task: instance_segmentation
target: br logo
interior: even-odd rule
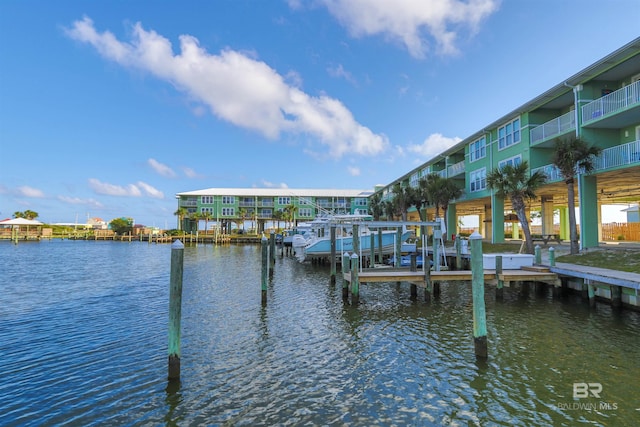
[[[602,391],[602,387],[601,383],[573,383],[573,398],[578,399],[591,397],[600,398],[600,394]]]

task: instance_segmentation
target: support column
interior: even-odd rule
[[[568,207],[562,207],[558,210],[560,210],[560,238],[563,240],[570,240],[570,228],[568,211]]]
[[[599,227],[599,213],[597,197],[597,177],[590,175],[579,175],[578,179],[579,183],[579,198],[580,232],[579,230],[580,237],[581,249],[593,247],[598,247],[599,239],[598,233]]]
[[[492,195],[491,198],[491,212],[492,243],[504,243],[504,200]]]
[[[457,209],[455,204],[450,204],[447,210],[446,223],[447,231],[444,240],[448,241],[452,240],[450,236],[457,234],[458,225],[457,222]]]
[[[554,206],[553,201],[553,197],[542,197],[541,203],[542,227],[542,234],[553,234],[554,228],[553,220]]]

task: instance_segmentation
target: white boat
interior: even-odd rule
[[[373,240],[374,250],[378,254],[380,250],[378,234],[376,230],[370,230],[366,223],[373,218],[369,215],[336,215],[327,217],[320,217],[310,223],[310,229],[303,233],[293,235],[292,244],[295,256],[301,262],[313,258],[321,258],[330,256],[331,250],[330,229],[332,225],[336,225],[336,254],[341,257],[344,252],[353,252],[353,239],[352,232],[354,223],[359,223],[359,246],[361,253],[366,254],[371,252],[371,233],[375,235]],[[382,254],[388,254],[393,253],[396,247],[397,233],[395,229],[382,230]],[[410,252],[415,250],[415,244],[406,243],[407,239],[413,235],[413,231],[404,228],[401,235],[402,251]]]

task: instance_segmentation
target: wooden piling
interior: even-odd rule
[[[267,286],[269,265],[268,254],[268,242],[266,237],[263,233],[261,240],[261,263],[262,267],[261,272],[261,286],[262,300],[262,304],[266,304],[267,300]]]
[[[590,307],[595,307],[596,303],[595,294],[595,286],[590,283],[588,283],[588,293],[589,303]]]
[[[504,286],[504,281],[500,277],[503,273],[503,262],[501,254],[495,257],[495,267],[497,283],[496,290],[496,298],[501,299],[503,298]]]
[[[359,258],[356,252],[351,257],[351,284],[352,304],[357,305],[359,302]]]
[[[180,240],[176,240],[172,245],[171,255],[170,286],[169,319],[168,344],[168,380],[178,380],[180,377],[180,359],[181,353],[180,349],[181,331],[181,306],[184,253],[184,245]]]
[[[375,235],[372,231],[370,234],[370,260],[369,267],[373,268],[375,265]]]
[[[550,267],[554,267],[555,265],[555,249],[552,247],[550,247],[549,250],[549,263]]]
[[[471,252],[472,278],[473,314],[473,329],[475,353],[477,358],[487,358],[488,354],[487,345],[486,313],[484,295],[484,273],[482,243],[482,236],[476,231],[470,236]]]
[[[456,235],[455,238],[456,261],[456,269],[458,270],[462,270],[462,266],[461,247],[461,239],[459,235]]]
[[[431,279],[431,269],[429,257],[426,253],[423,257],[423,262],[425,274],[424,282],[425,286],[425,302],[430,302],[431,300],[433,282]]]
[[[330,284],[333,285],[336,283],[336,225],[331,223],[330,230],[330,260],[331,264],[330,277]]]
[[[343,282],[342,295],[344,300],[348,299],[348,294],[349,292],[348,287],[348,283],[344,278],[344,273],[346,273],[351,270],[350,269],[350,257],[348,253],[344,252],[342,256],[342,264]]]
[[[410,257],[410,271],[415,272],[417,271],[417,253],[413,252]],[[410,291],[411,299],[416,299],[417,297],[417,286],[415,283],[411,283],[410,286]]]
[[[539,245],[536,245],[534,249],[534,253],[535,263],[536,265],[540,265],[541,263],[541,249]]]
[[[394,266],[399,267],[401,266],[401,258],[402,236],[402,229],[399,227],[396,231],[396,237],[395,241],[396,245],[395,262]]]
[[[622,287],[613,285],[612,284],[610,288],[611,294],[611,304],[613,308],[618,308],[622,307],[622,301],[621,297],[622,291]]]
[[[275,265],[275,232],[272,230],[270,233],[269,244],[270,242],[270,252],[269,250],[270,265]]]

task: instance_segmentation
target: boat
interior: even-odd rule
[[[349,215],[336,215],[317,218],[311,222],[308,231],[293,236],[292,245],[295,257],[301,262],[310,259],[327,257],[331,255],[331,243],[330,230],[331,226],[336,225],[336,254],[341,257],[344,252],[352,253],[354,240],[352,234],[354,223],[359,224],[359,247],[362,254],[369,253],[371,249],[371,234],[375,235],[373,241],[375,253],[379,253],[380,249],[377,230],[371,230],[367,225],[367,221],[371,221],[371,215],[353,214]],[[397,233],[395,229],[382,230],[382,254],[391,254],[395,252]],[[402,247],[400,251],[415,251],[415,244],[405,242],[414,235],[412,230],[408,230],[404,227],[401,236]]]

